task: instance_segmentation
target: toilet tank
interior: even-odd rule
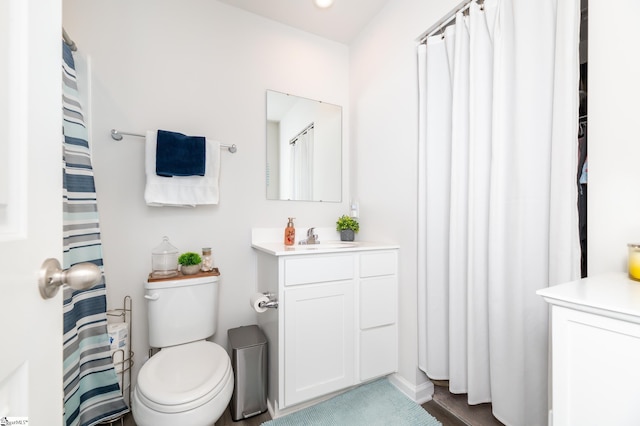
[[[145,298],[147,302],[149,341],[151,347],[160,348],[182,344],[205,339],[213,335],[217,327],[217,312],[218,304],[219,276],[202,277],[148,282],[145,283]]]

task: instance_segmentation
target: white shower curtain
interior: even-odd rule
[[[547,424],[548,396],[548,313],[544,302],[534,294],[537,289],[579,278],[580,249],[578,235],[575,179],[577,158],[579,0],[485,0],[483,9],[474,3],[469,6],[469,16],[458,13],[455,24],[446,29],[444,36],[433,36],[418,48],[420,101],[418,264],[419,295],[419,367],[432,379],[448,380],[451,392],[468,394],[469,404],[492,402],[494,415],[506,425],[542,425]]]
[[[310,125],[305,131],[296,137],[295,143],[290,144],[290,182],[291,198],[297,200],[313,200],[313,174],[314,152],[314,126]]]

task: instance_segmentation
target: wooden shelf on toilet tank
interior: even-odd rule
[[[219,276],[220,274],[219,270],[216,266],[212,271],[206,272],[199,272],[195,274],[185,275],[178,271],[177,275],[166,277],[153,277],[151,272],[148,277],[148,282],[157,282],[177,280],[187,279],[198,278],[213,276]]]

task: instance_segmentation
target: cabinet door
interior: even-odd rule
[[[355,352],[354,285],[353,281],[343,281],[329,284],[301,286],[285,290],[284,319],[284,352],[286,368],[284,373],[285,389],[285,397],[284,406],[289,406],[351,386],[355,383]]]
[[[640,324],[579,311],[559,306],[552,306],[553,422],[554,426],[591,425],[640,425],[640,412],[638,383],[640,382],[640,369],[637,364],[640,357]]]

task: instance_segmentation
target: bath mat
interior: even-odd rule
[[[333,398],[297,412],[263,423],[264,426],[336,426],[340,425],[359,426],[370,426],[374,425],[383,426],[436,426],[442,424],[428,413],[419,405],[411,400],[394,387],[387,379],[381,379],[374,382],[356,388]]]

